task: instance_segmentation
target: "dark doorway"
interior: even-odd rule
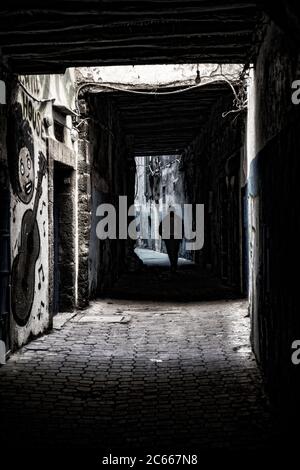
[[[75,306],[75,249],[74,216],[74,186],[75,178],[73,169],[56,161],[54,164],[54,189],[53,212],[54,236],[54,278],[53,301],[53,313],[74,311]]]

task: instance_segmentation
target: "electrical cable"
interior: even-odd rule
[[[212,83],[225,81],[230,84],[231,84],[230,80],[223,74],[203,76],[202,75],[201,79],[206,78],[216,78],[209,82],[204,82],[198,83],[194,85],[190,85],[183,88],[176,90],[168,91],[164,91],[158,92],[158,87],[154,87],[155,91],[146,91],[124,88],[122,87],[131,86],[132,88],[132,84],[122,84],[118,85],[110,83],[85,82],[78,86],[77,93],[77,101],[80,91],[85,87],[92,87],[102,89],[109,88],[118,91],[129,93],[145,95],[156,95],[154,96],[163,95],[168,95],[182,93],[190,90],[208,85]],[[163,88],[170,87],[172,84],[165,84],[160,86]],[[178,82],[173,82],[172,87],[175,83],[180,86]],[[233,82],[238,81],[237,77]]]
[[[35,96],[31,94],[19,79],[17,79],[17,82],[23,89],[28,95],[29,97],[35,101],[40,103],[44,103],[48,102],[55,101],[56,98],[52,98],[40,99],[36,98]]]
[[[154,91],[139,90],[135,90],[131,88],[127,88],[135,86],[131,84],[117,84],[110,82],[103,82],[99,83],[95,82],[80,82],[76,91],[76,107],[79,113],[78,99],[79,101],[79,94],[84,87],[92,87],[104,91],[106,88],[122,92],[144,95],[162,96],[182,93],[194,89],[217,82],[220,83],[224,81],[229,85],[232,90],[235,97],[234,103],[236,103],[238,108],[237,110],[233,110],[233,112],[237,112],[241,110],[241,106],[238,105],[240,101],[232,83],[239,84],[241,83],[243,79],[242,74],[245,74],[245,68],[239,75],[234,77],[228,74],[223,74],[222,68],[222,64],[217,64],[216,69],[212,71],[210,75],[201,76],[201,81],[199,83],[175,90],[169,91],[157,91],[161,88],[167,88],[173,86],[180,86],[181,81],[175,81],[154,87]],[[210,79],[215,78],[207,83],[202,81],[204,78]],[[220,67],[220,73],[217,72]],[[231,112],[221,114],[227,114]],[[244,106],[242,106],[243,110]]]

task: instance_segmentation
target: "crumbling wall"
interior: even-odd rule
[[[292,82],[298,78],[297,73],[299,50],[298,45],[272,23],[268,28],[255,65],[254,80],[251,91],[252,99],[250,112],[254,115],[254,157],[250,164],[249,187],[250,210],[251,258],[250,304],[252,327],[252,342],[255,353],[262,367],[273,399],[284,408],[295,403],[299,389],[299,368],[292,364],[291,358],[293,341],[300,338],[300,320],[297,293],[297,257],[299,238],[299,204],[298,189],[300,133],[299,107],[291,103]]]

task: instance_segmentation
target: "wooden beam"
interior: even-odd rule
[[[130,56],[126,58],[124,57],[113,56],[109,58],[89,57],[86,54],[80,58],[70,58],[63,54],[55,59],[49,59],[41,53],[40,57],[31,58],[29,57],[25,59],[20,56],[17,59],[9,55],[3,57],[7,66],[16,73],[21,74],[59,73],[61,73],[68,67],[97,66],[132,65],[175,64],[194,64],[201,63],[206,64],[210,63],[229,64],[243,64],[248,60],[247,49],[235,53],[234,48],[227,51],[225,50],[220,51],[216,50],[215,53],[202,51],[202,54],[193,54],[189,55],[188,52],[183,55],[160,55],[145,57],[140,57]],[[62,72],[57,72],[59,70]]]

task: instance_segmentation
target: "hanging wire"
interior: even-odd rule
[[[131,88],[135,85],[129,84],[118,84],[110,82],[104,82],[100,83],[92,82],[83,82],[78,85],[76,93],[76,104],[79,113],[79,108],[78,104],[79,98],[79,94],[83,88],[90,87],[93,89],[100,90],[103,92],[108,89],[134,94],[159,96],[172,95],[182,93],[214,83],[219,83],[224,82],[228,84],[234,95],[234,102],[233,100],[234,109],[230,111],[222,113],[222,117],[226,117],[228,114],[240,112],[247,107],[247,101],[243,98],[244,92],[240,95],[240,92],[236,91],[235,87],[239,89],[244,89],[244,75],[246,72],[245,67],[239,75],[234,77],[231,75],[223,73],[222,64],[217,64],[216,68],[208,75],[204,75],[200,77],[199,64],[197,64],[197,74],[196,79],[198,79],[198,71],[200,81],[195,84],[187,85],[186,87],[174,90],[170,90],[159,91],[159,88],[167,88],[181,85],[182,81],[175,81],[154,87],[153,90],[136,90]],[[203,79],[212,79],[209,81],[203,82]],[[196,81],[191,78],[190,80]]]
[[[215,77],[215,79],[209,82],[204,82],[198,83],[194,85],[189,85],[184,88],[181,88],[177,90],[167,91],[158,91],[158,87],[155,87],[155,91],[147,91],[135,90],[124,87],[129,86],[133,86],[122,84],[121,86],[110,83],[104,83],[86,82],[80,85],[77,90],[77,98],[82,88],[87,87],[92,87],[104,90],[105,88],[109,88],[118,91],[129,93],[145,95],[169,95],[181,93],[213,83],[218,82],[225,81],[228,83],[230,83],[229,79],[224,75],[219,74],[215,76],[210,75],[208,76],[202,76],[201,79],[210,78]],[[165,84],[160,87],[167,87],[174,86],[174,84]],[[177,86],[181,86],[177,83],[179,82],[174,82]],[[233,80],[235,81],[239,79]]]
[[[85,87],[92,87],[104,91],[106,88],[124,92],[145,95],[163,95],[176,94],[184,92],[203,86],[207,85],[224,80],[228,82],[229,80],[226,76],[222,71],[221,64],[218,64],[215,70],[212,71],[210,75],[205,75],[201,76],[201,83],[199,83],[188,85],[184,88],[181,88],[177,90],[165,91],[159,91],[159,88],[166,88],[170,87],[179,86],[182,84],[182,81],[175,81],[167,83],[157,86],[153,87],[153,90],[136,90],[132,89],[133,85],[129,83],[123,84],[119,84],[111,82],[103,82],[99,83],[95,82],[84,82],[80,83],[77,89],[76,101],[78,102],[78,97],[81,90]],[[215,77],[215,80],[208,82],[202,82],[203,79],[210,79]],[[233,79],[233,82],[239,80],[239,76]],[[219,67],[221,72],[217,74]],[[191,78],[190,80],[195,81]],[[229,74],[227,75],[231,78]]]

